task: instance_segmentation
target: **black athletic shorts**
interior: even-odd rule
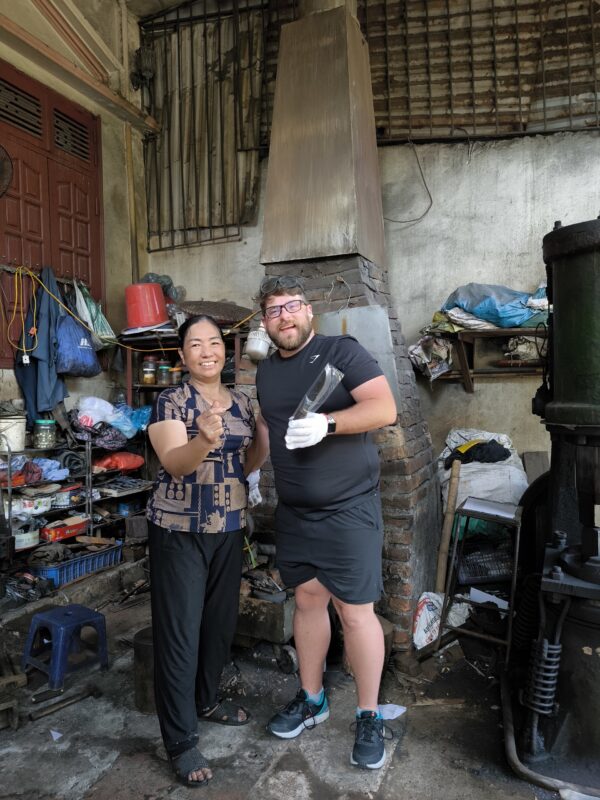
[[[377,489],[360,498],[357,505],[333,513],[321,519],[307,519],[297,514],[289,507],[280,502],[275,513],[276,539],[276,563],[286,587],[293,588],[315,578],[339,600],[352,604],[365,604],[379,600],[383,588],[382,567],[383,526],[379,493]]]

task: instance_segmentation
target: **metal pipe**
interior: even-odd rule
[[[507,675],[503,672],[500,679],[505,751],[508,762],[515,773],[524,780],[554,791],[558,791],[567,789],[594,797],[600,797],[600,790],[594,787],[583,786],[551,778],[536,772],[525,766],[519,759],[516,747],[511,701]]]

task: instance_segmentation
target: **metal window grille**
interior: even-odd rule
[[[596,0],[358,0],[358,17],[369,46],[377,135],[379,143],[504,137],[599,128],[598,71],[600,32],[600,3]],[[146,139],[145,149],[150,251],[240,238],[241,225],[254,219],[258,192],[258,153],[268,150],[281,26],[297,18],[297,0],[195,0],[141,21],[142,40],[154,49],[157,72],[146,93],[148,110],[163,124],[160,135]]]

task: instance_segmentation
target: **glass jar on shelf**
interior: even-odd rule
[[[157,363],[157,371],[156,384],[160,386],[167,386],[171,384],[171,379],[170,370],[171,366],[169,361],[165,360],[159,360]]]
[[[56,424],[55,420],[39,419],[34,421],[33,436],[33,444],[34,448],[44,449],[53,448],[56,444]]]
[[[157,356],[145,355],[142,364],[142,383],[146,385],[154,385],[157,381]]]

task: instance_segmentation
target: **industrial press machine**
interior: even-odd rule
[[[507,754],[514,769],[523,777],[553,790],[566,787],[600,797],[600,219],[563,227],[559,221],[543,239],[543,253],[547,271],[549,307],[548,364],[542,384],[533,401],[533,412],[542,417],[552,441],[550,471],[533,483],[523,497],[523,533],[520,566],[520,598],[513,629],[513,653],[503,691]]]

